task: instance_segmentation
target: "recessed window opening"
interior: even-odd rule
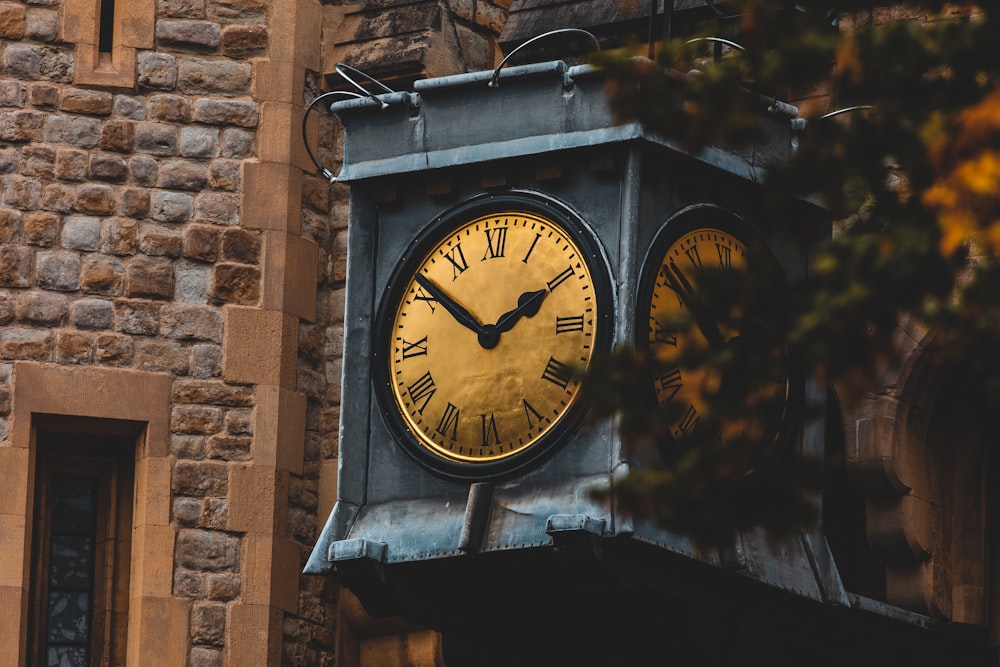
[[[113,49],[114,39],[114,30],[115,0],[99,0],[100,12],[98,49],[99,53],[111,53]]]
[[[124,664],[126,635],[134,471],[134,438],[46,433],[40,437],[36,476],[36,528],[34,532],[32,589],[32,664],[71,667]]]

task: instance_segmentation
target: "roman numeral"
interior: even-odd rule
[[[536,235],[531,244],[527,252],[522,260],[523,263],[527,263],[541,235],[540,233],[536,233]]]
[[[698,413],[694,406],[689,406],[689,407],[685,415],[677,425],[675,428],[675,437],[681,437],[688,434],[697,426],[699,419]]]
[[[673,367],[660,374],[657,378],[660,388],[658,395],[670,394],[660,402],[671,402],[683,385],[680,367]]]
[[[494,445],[501,445],[495,420],[492,412],[487,420],[487,415],[483,414],[480,415],[482,424],[482,447],[488,447]],[[489,442],[492,437],[493,443]]]
[[[575,273],[572,264],[551,280],[546,283],[551,293],[553,290]]]
[[[654,343],[658,345],[668,345],[673,347],[677,347],[677,341],[676,330],[662,328],[658,322],[654,322],[653,327],[655,332],[654,337]]]
[[[584,315],[580,315],[578,316],[556,317],[555,330],[557,334],[584,331]]]
[[[572,370],[570,366],[559,361],[552,357],[550,357],[541,377],[555,385],[565,390],[572,376]]]
[[[522,399],[523,407],[527,420],[529,429],[533,429],[536,423],[538,423],[543,419],[543,415],[536,410],[531,405],[526,399]]]
[[[504,227],[488,228],[484,230],[487,244],[482,260],[490,259],[504,256],[506,239],[508,229]]]
[[[460,243],[450,250],[444,253],[444,257],[453,265],[453,280],[457,279],[458,275],[459,275],[469,268],[469,266],[461,247]]]
[[[457,430],[460,412],[458,408],[449,402],[446,407],[443,413],[436,430],[441,436],[449,437],[452,441],[457,440]]]
[[[401,338],[400,339],[402,346],[402,357],[404,360],[410,358],[427,354],[427,336],[424,336],[423,338],[415,342],[411,342]]]
[[[731,267],[731,247],[719,243],[715,243],[719,259],[719,264],[720,268],[725,268],[727,269]]]
[[[700,257],[699,251],[697,246],[691,246],[683,250],[695,268],[702,269],[702,261]]]
[[[432,314],[434,313],[436,300],[434,297],[427,294],[422,287],[417,287],[414,293],[414,301],[422,301],[426,303],[430,309]]]
[[[415,406],[419,403],[420,405],[417,410],[421,415],[436,391],[436,385],[429,371],[407,387],[407,391]]]

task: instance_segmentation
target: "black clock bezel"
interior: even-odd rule
[[[577,430],[587,411],[586,402],[580,394],[550,429],[535,442],[522,450],[503,459],[481,462],[451,460],[434,453],[421,443],[407,425],[396,404],[390,381],[390,351],[394,333],[391,328],[399,302],[417,267],[431,250],[453,230],[472,219],[500,211],[521,211],[546,218],[564,229],[583,254],[589,268],[598,309],[592,345],[595,353],[608,352],[612,340],[615,304],[610,265],[600,241],[584,219],[567,205],[549,196],[526,190],[509,190],[501,193],[489,192],[471,197],[435,216],[418,231],[399,258],[379,299],[373,336],[373,388],[377,407],[397,446],[422,467],[438,477],[467,482],[493,480],[514,475],[536,466],[559,450]]]
[[[639,281],[636,294],[635,325],[635,343],[637,351],[648,358],[650,350],[649,338],[650,330],[649,320],[653,293],[658,273],[666,252],[676,242],[691,231],[706,228],[717,229],[738,239],[746,247],[756,246],[764,249],[784,280],[788,281],[787,272],[773,253],[762,234],[747,219],[732,211],[712,203],[701,203],[687,206],[673,213],[657,230],[642,261]],[[774,444],[779,447],[785,447],[795,436],[803,399],[803,376],[796,364],[792,351],[786,349],[787,389],[783,415],[774,437]],[[648,408],[659,409],[653,378],[650,373],[648,384]],[[673,435],[665,434],[668,440],[673,441]]]

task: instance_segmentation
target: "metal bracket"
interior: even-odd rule
[[[383,542],[377,542],[361,538],[336,541],[329,547],[328,558],[333,563],[354,560],[366,559],[381,563],[385,561],[387,552],[387,544]]]
[[[546,533],[555,539],[558,534],[590,534],[598,537],[603,536],[606,524],[605,519],[596,519],[584,514],[555,514],[549,516],[546,521]]]

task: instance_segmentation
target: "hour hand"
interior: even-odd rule
[[[522,317],[531,317],[537,314],[543,300],[547,294],[546,288],[536,291],[522,293],[518,299],[517,307],[501,316],[495,325],[485,325],[479,335],[479,343],[483,348],[490,349],[497,345],[501,334],[511,330]]]
[[[456,321],[477,334],[481,334],[484,328],[472,314],[462,306],[455,301],[442,290],[433,282],[418,272],[414,277],[415,281],[426,290],[453,316]]]
[[[671,260],[665,277],[673,290],[679,295],[690,311],[696,325],[711,345],[718,347],[726,345],[726,340],[710,310],[697,294],[688,279],[676,264]]]

